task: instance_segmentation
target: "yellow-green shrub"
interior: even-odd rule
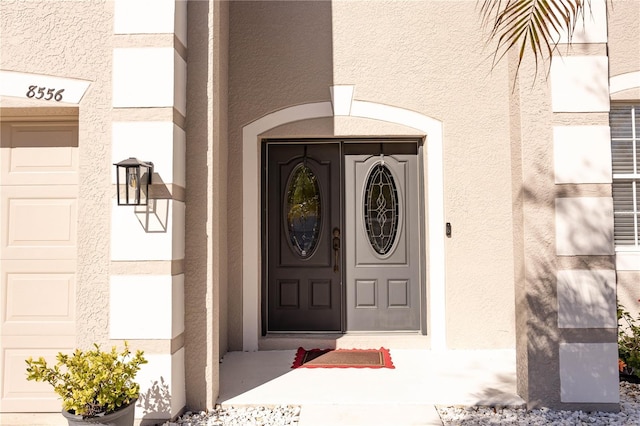
[[[71,355],[57,353],[57,363],[50,367],[42,356],[37,360],[27,359],[27,379],[42,382],[47,382],[53,386],[54,390],[63,400],[63,409],[75,414],[85,417],[92,417],[102,413],[110,413],[129,404],[139,396],[139,386],[134,379],[142,364],[147,363],[142,351],[137,351],[133,357],[126,342],[122,352],[118,353],[115,346],[108,352],[101,351],[98,345],[94,343],[94,349],[82,352],[79,348]]]

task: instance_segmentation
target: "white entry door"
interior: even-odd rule
[[[416,153],[383,155],[374,154],[345,155],[345,206],[346,280],[347,331],[419,331],[421,327],[421,310],[424,294],[421,290],[420,257],[420,218],[417,157]],[[385,144],[380,151],[403,152],[390,144]]]

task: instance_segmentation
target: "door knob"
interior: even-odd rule
[[[334,252],[334,272],[338,272],[339,270],[339,264],[340,258],[339,254],[340,250],[340,231],[337,227],[333,229],[333,244],[332,244]]]

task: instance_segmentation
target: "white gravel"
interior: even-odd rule
[[[544,409],[533,410],[484,407],[453,407],[437,406],[438,412],[445,426],[462,425],[466,426],[483,425],[516,425],[520,426],[551,425],[573,426],[580,425],[640,425],[640,385],[620,382],[620,412],[616,413],[572,411],[564,411]],[[298,425],[301,410],[300,406],[278,406],[274,407],[219,407],[215,410],[210,412],[187,413],[175,421],[165,423],[164,426],[279,426]]]
[[[438,406],[437,410],[445,426],[462,425],[468,426],[479,425],[564,425],[568,426],[583,425],[640,425],[640,385],[620,382],[620,412],[616,413],[571,411],[540,409],[528,411],[524,409],[505,409],[485,407],[471,407],[459,408]]]
[[[279,426],[298,425],[299,416],[301,410],[299,406],[252,407],[222,407],[218,406],[215,411],[194,413],[188,412],[174,422],[166,422],[164,426],[268,426]]]

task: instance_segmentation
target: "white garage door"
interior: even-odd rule
[[[0,145],[0,316],[0,412],[35,412],[60,411],[61,404],[49,385],[26,381],[26,358],[42,356],[54,360],[58,351],[69,351],[75,348],[77,223],[78,195],[78,132],[76,123],[46,123],[6,122],[1,124]]]

